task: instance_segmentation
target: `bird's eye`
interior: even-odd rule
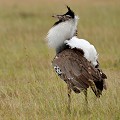
[[[67,18],[71,18],[71,16],[70,15],[66,15]]]

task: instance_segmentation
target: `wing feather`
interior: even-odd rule
[[[71,89],[77,93],[79,93],[83,90],[88,88],[89,86],[93,89],[93,93],[94,91],[97,97],[97,90],[95,84],[96,86],[95,82],[98,81],[99,81],[99,82],[103,80],[102,75],[101,75],[99,70],[93,66],[92,65],[84,56],[82,50],[80,53],[80,50],[74,49],[67,49],[58,54],[56,56],[53,60],[52,63],[53,67],[56,68],[56,67],[60,70],[57,70],[55,69],[56,73],[57,72],[61,79],[62,79],[67,83],[68,81],[71,85]],[[61,71],[61,74],[58,73],[58,71]]]

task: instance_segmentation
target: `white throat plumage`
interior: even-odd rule
[[[68,20],[64,22],[62,22],[58,24],[57,25],[52,27],[49,31],[47,37],[48,45],[51,47],[56,49],[62,45],[63,45],[65,40],[71,39],[74,35],[77,29],[78,18],[79,20],[78,16],[74,16],[76,17],[73,19]]]

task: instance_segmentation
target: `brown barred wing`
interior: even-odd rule
[[[85,59],[83,51],[82,51],[75,49],[67,49],[58,54],[56,56],[53,60],[52,64],[53,64],[54,69],[60,78],[64,80],[65,82],[70,84],[70,87],[74,92],[79,93],[83,90],[86,90],[89,86],[91,87],[93,91],[96,95],[97,97],[97,89],[95,83],[95,81],[101,81],[102,79],[100,72],[95,68],[92,66],[90,62]]]

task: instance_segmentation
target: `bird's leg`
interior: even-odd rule
[[[87,105],[88,104],[87,95],[87,89],[83,91],[85,96],[85,104]]]
[[[68,110],[70,113],[70,109],[71,99],[71,92],[70,83],[67,84],[68,90]]]
[[[85,110],[87,113],[88,109],[88,105],[87,94],[87,89],[86,89],[82,92],[84,92],[85,98]]]
[[[92,80],[89,80],[91,89],[92,89],[96,96],[99,97],[99,94],[95,84]]]

